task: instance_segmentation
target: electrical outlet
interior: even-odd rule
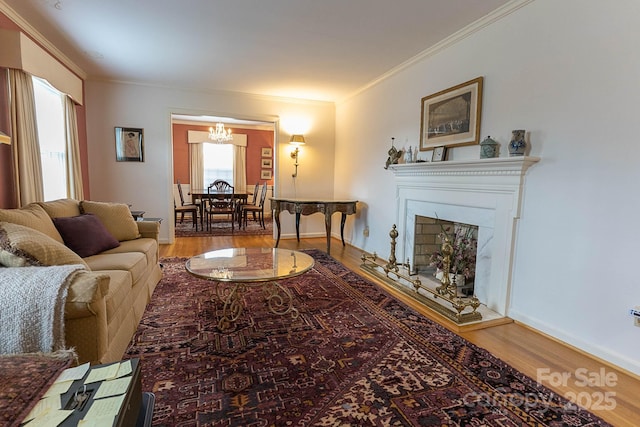
[[[369,237],[369,228],[370,227],[366,226],[365,227],[363,230],[363,236],[365,237]]]

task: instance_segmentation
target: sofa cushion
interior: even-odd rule
[[[80,205],[82,213],[92,213],[98,217],[113,236],[120,241],[136,239],[140,236],[136,222],[133,217],[129,208],[126,204],[118,203],[99,202],[87,201],[82,201]]]
[[[147,272],[147,260],[145,254],[138,252],[131,252],[129,253],[112,253],[108,254],[102,253],[84,259],[91,269],[92,271],[115,270],[120,270],[130,273],[132,280],[132,284],[137,283]]]
[[[68,217],[77,216],[81,214],[80,210],[79,201],[72,199],[58,199],[58,200],[43,202],[37,202],[38,206],[39,205],[46,211],[50,218],[64,217]]]
[[[158,245],[156,239],[146,238],[140,238],[128,241],[120,242],[120,246],[103,252],[107,254],[112,253],[137,252],[142,253],[146,255],[148,264],[154,264],[158,262],[157,256],[158,250]]]
[[[4,221],[29,227],[46,235],[60,243],[64,242],[46,211],[37,203],[33,203],[18,209],[0,209],[0,221]]]
[[[92,214],[77,215],[79,216],[53,218],[53,222],[63,239],[66,246],[82,257],[88,257],[119,246],[120,242],[111,235],[99,218]]]
[[[36,266],[64,265],[73,264],[80,264],[87,268],[85,261],[70,249],[46,235],[29,227],[8,222],[0,222],[0,264],[9,267]]]

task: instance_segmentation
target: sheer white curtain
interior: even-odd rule
[[[190,189],[199,189],[203,188],[204,174],[204,164],[203,143],[189,143],[189,150],[190,158],[189,162],[190,176]]]
[[[65,95],[64,98],[65,122],[66,156],[66,169],[67,175],[66,180],[68,197],[77,200],[82,200],[84,197],[82,178],[80,153],[76,111],[74,102],[69,96]]]
[[[233,171],[234,189],[236,193],[246,192],[246,146],[238,145],[234,145],[234,166]]]
[[[15,190],[20,207],[35,201],[43,201],[44,197],[41,159],[36,120],[33,84],[31,76],[20,70],[10,68],[9,73],[11,118],[13,135],[13,146],[12,150],[15,175],[14,180],[16,186]]]

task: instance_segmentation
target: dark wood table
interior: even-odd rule
[[[201,212],[205,212],[205,203],[206,199],[213,198],[218,198],[218,199],[229,196],[230,192],[211,191],[210,193],[207,189],[191,189],[188,194],[191,195],[192,201],[196,200],[196,199],[200,200],[200,206]],[[245,192],[234,192],[234,199],[238,199],[241,204],[247,202],[249,195]],[[201,225],[203,224],[203,220],[201,216]],[[242,220],[237,217],[235,218],[239,221]]]
[[[277,238],[275,246],[277,247],[279,243],[281,230],[279,216],[282,211],[287,211],[295,215],[296,235],[298,242],[300,241],[299,230],[300,216],[316,213],[324,213],[327,244],[327,253],[330,253],[331,223],[331,217],[336,212],[341,212],[341,237],[343,246],[345,246],[344,236],[343,233],[347,215],[356,213],[356,208],[357,200],[308,199],[288,198],[270,198],[273,215],[277,228]]]

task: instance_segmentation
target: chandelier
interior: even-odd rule
[[[230,129],[225,130],[224,123],[217,123],[215,129],[212,127],[209,128],[209,139],[218,142],[224,142],[229,141],[233,139]]]

